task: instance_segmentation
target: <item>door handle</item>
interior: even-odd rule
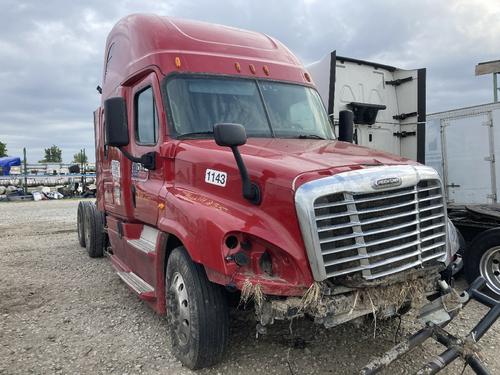
[[[132,202],[134,207],[136,207],[136,189],[135,185],[133,185],[131,186],[132,196]]]

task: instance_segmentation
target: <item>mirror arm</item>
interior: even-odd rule
[[[136,157],[132,155],[126,150],[122,147],[119,147],[119,149],[127,158],[128,159],[133,162],[140,163],[141,163],[141,158],[137,157]]]
[[[237,146],[230,146],[232,151],[237,165],[240,172],[243,188],[243,194],[244,198],[248,200],[252,203],[258,205],[261,201],[261,194],[259,186],[251,181],[249,177],[247,169],[242,159],[241,155]]]
[[[142,164],[145,168],[149,170],[153,170],[156,169],[156,162],[155,164],[156,157],[155,159],[156,154],[154,151],[143,154],[141,157],[135,157],[122,147],[119,147],[119,150],[123,153],[126,158],[133,162]]]

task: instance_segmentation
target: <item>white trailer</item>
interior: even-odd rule
[[[426,163],[438,170],[443,179],[448,206],[449,215],[464,237],[468,244],[464,254],[464,269],[467,279],[471,281],[480,274],[486,278],[491,290],[500,295],[500,207],[498,203],[500,184],[497,180],[500,170],[495,160],[500,154],[500,102],[452,110],[428,115],[426,129]]]
[[[429,114],[427,118],[426,133],[426,163],[436,169],[443,178],[447,200],[450,204],[457,205],[486,204],[497,203],[500,192],[500,185],[497,181],[497,176],[500,176],[500,166],[495,162],[496,157],[500,157],[500,103],[493,103]]]

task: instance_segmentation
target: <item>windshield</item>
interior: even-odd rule
[[[315,139],[333,139],[333,134],[330,124],[319,95],[314,89],[296,84],[281,83],[261,80],[240,79],[220,77],[178,76],[167,80],[167,90],[174,130],[178,137],[187,137],[206,136],[212,133],[214,124],[221,123],[236,123],[241,124],[245,127],[248,137],[310,138]]]

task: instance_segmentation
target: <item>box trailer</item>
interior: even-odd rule
[[[480,274],[486,278],[491,289],[500,294],[500,206],[498,202],[500,185],[497,181],[500,171],[496,159],[500,154],[500,103],[491,103],[435,113],[428,115],[426,129],[426,163],[438,170],[443,179],[449,215],[464,237],[468,245],[464,251],[464,272],[470,282]]]
[[[431,166],[439,172],[443,179],[447,200],[450,204],[459,205],[484,204],[496,203],[499,195],[500,184],[497,184],[497,175],[500,176],[500,167],[496,162],[496,157],[500,155],[500,103],[492,103],[434,113],[427,116],[426,135],[426,164]]]

